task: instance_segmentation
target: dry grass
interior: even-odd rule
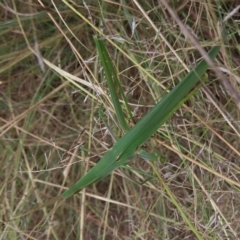
[[[172,89],[202,55],[196,50],[201,46],[205,48],[221,42],[222,50],[216,62],[224,79],[217,78],[216,71],[209,71],[207,85],[183,107],[146,143],[145,148],[150,152],[157,152],[160,160],[154,163],[156,169],[180,204],[182,209],[203,239],[237,239],[240,235],[240,200],[239,187],[225,182],[224,176],[238,182],[240,169],[239,164],[240,155],[239,138],[239,65],[239,13],[230,12],[239,5],[240,1],[197,1],[191,0],[177,1],[173,0],[168,3],[180,19],[187,32],[186,36],[161,1],[87,1],[78,5],[73,1],[71,5],[74,11],[62,1],[15,1],[5,0],[0,5],[0,44],[0,92],[1,176],[1,230],[0,239],[186,239],[196,239],[159,180],[153,179],[141,185],[137,183],[147,178],[142,173],[154,174],[154,170],[148,162],[136,157],[130,163],[131,169],[119,169],[105,179],[95,184],[76,195],[57,208],[53,215],[48,215],[54,204],[19,218],[11,219],[33,209],[40,203],[47,202],[77,181],[114,143],[113,137],[118,138],[123,134],[115,117],[104,76],[96,52],[92,36],[99,31],[105,36],[107,47],[119,73],[119,77],[137,121],[166,93],[164,89]],[[112,39],[119,47],[155,77],[159,82],[154,82],[148,77],[121,52],[107,42],[108,38]],[[191,163],[189,159],[196,160],[209,167],[209,172]],[[223,26],[227,37],[222,39],[219,29],[219,22],[227,18]],[[189,39],[189,32],[195,36],[198,46]],[[45,217],[45,223],[38,225],[41,217]],[[98,114],[101,105],[104,119]],[[78,13],[82,14],[86,18],[81,18]],[[221,175],[217,177],[214,171]]]

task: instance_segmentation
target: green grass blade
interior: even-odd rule
[[[115,144],[92,169],[73,186],[62,194],[62,198],[67,198],[76,192],[86,187],[90,184],[99,180],[105,177],[118,167],[126,163],[131,156],[134,156],[134,152],[136,148],[144,143],[151,135],[155,133],[164,122],[169,119],[172,115],[183,103],[185,101],[196,92],[198,88],[192,89],[199,81],[208,68],[208,65],[205,60],[202,60],[195,69],[188,74],[179,84],[158,103],[132,128],[120,139]],[[217,46],[212,48],[209,54],[210,59],[214,59],[220,50],[220,46]]]
[[[117,90],[117,86],[124,97],[123,91],[119,82],[117,75],[116,70],[108,53],[102,40],[100,40],[94,37],[94,39],[99,55],[100,60],[104,70],[111,97],[119,122],[124,130],[127,131],[129,128],[125,119],[118,97]]]
[[[134,121],[133,116],[126,97],[122,86],[117,75],[118,75],[116,70],[112,62],[107,50],[106,49],[103,40],[97,39],[99,38],[94,37],[94,40],[98,50],[98,52],[101,57],[102,58],[100,58],[102,62],[105,62],[105,65],[110,67],[111,69],[112,67],[112,71],[110,71],[110,74],[114,73],[113,74],[113,78],[109,78],[107,82],[111,82],[112,81],[115,88],[113,88],[113,92],[114,94],[114,89],[117,87],[121,95],[127,112],[128,116],[132,121],[134,124]],[[108,69],[109,68],[104,68],[104,71],[107,71]],[[116,92],[115,95],[116,96],[117,96]],[[118,98],[117,99],[118,101]],[[124,120],[125,122],[125,119]]]

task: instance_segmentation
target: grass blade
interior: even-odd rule
[[[132,128],[120,139],[116,143],[103,157],[94,167],[73,186],[62,194],[62,198],[67,198],[76,192],[86,187],[90,184],[99,180],[105,177],[118,167],[124,164],[126,164],[129,158],[134,155],[134,152],[136,148],[144,143],[151,135],[155,133],[164,122],[169,119],[172,115],[183,103],[185,101],[196,92],[198,88],[196,88],[192,91],[191,91],[194,86],[199,82],[201,78],[208,68],[208,65],[205,60],[202,60],[195,69],[188,74],[183,80],[154,107]],[[217,46],[213,47],[209,53],[209,57],[213,60],[221,49]]]
[[[128,110],[128,114],[130,111],[126,102],[126,98],[123,91],[118,79],[116,70],[113,65],[112,61],[108,53],[102,40],[100,40],[94,37],[94,39],[99,55],[105,74],[111,97],[116,113],[118,119],[120,124],[125,131],[129,130],[129,128],[126,121],[118,98],[117,90],[117,86],[122,96],[125,101],[125,105],[126,105]]]

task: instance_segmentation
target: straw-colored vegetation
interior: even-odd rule
[[[228,239],[238,239],[240,235],[240,203],[239,188],[240,138],[239,117],[240,100],[239,87],[239,30],[239,2],[222,0],[146,1],[129,0],[109,1],[69,1],[65,0],[47,1],[27,1],[5,0],[0,2],[0,62],[0,127],[1,143],[0,147],[1,211],[1,224],[0,239],[94,239]],[[149,118],[149,128],[143,128],[155,133],[141,145],[142,132],[138,135],[137,144],[124,144],[125,148],[114,155],[119,138],[128,140],[129,131],[162,99],[197,66],[203,58],[210,67],[199,81],[196,87],[188,89],[179,102],[173,105],[162,125],[155,131]],[[86,184],[80,186],[88,186],[73,196],[63,195],[102,158],[106,160],[102,166]],[[213,62],[207,52],[216,46],[221,48]],[[156,119],[161,115],[155,114]]]

